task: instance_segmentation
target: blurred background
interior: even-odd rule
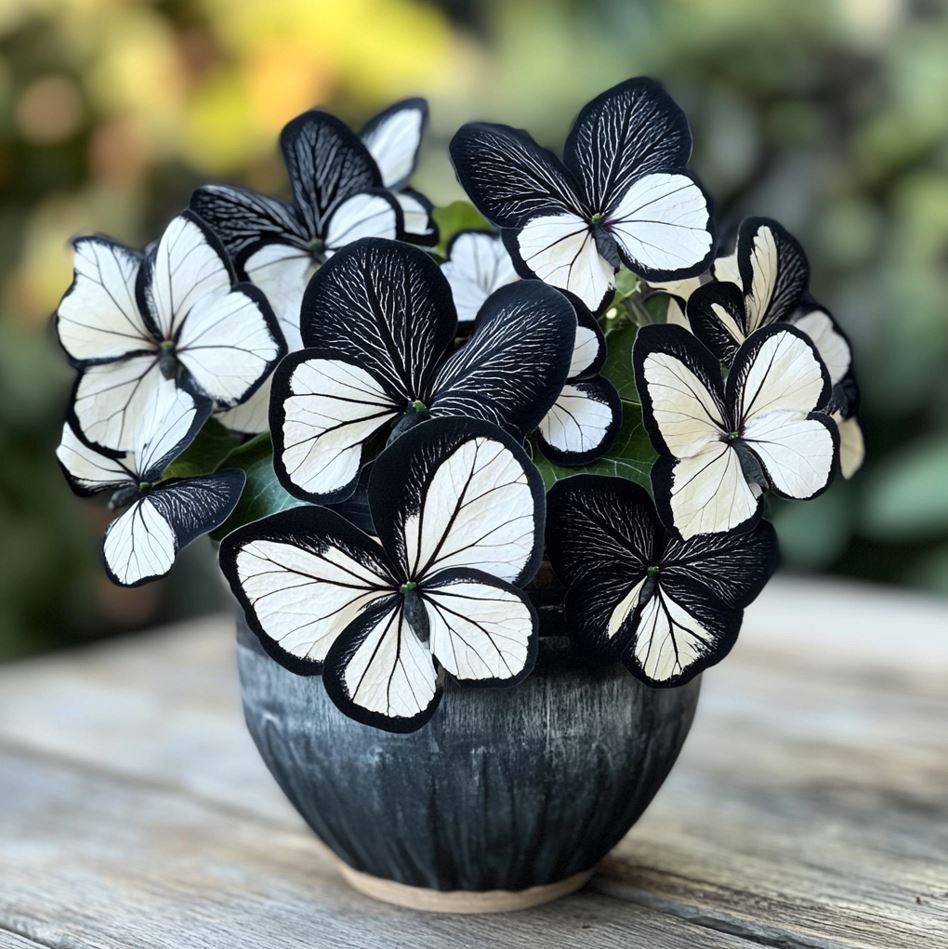
[[[98,569],[94,551],[107,514],[71,495],[53,459],[71,378],[50,331],[49,318],[72,275],[67,239],[80,232],[102,231],[135,246],[151,240],[201,181],[225,180],[280,194],[287,184],[274,144],[282,124],[311,105],[325,105],[356,126],[396,97],[420,93],[431,100],[432,124],[415,184],[438,204],[462,197],[447,159],[446,144],[459,123],[479,117],[528,127],[540,142],[558,149],[579,106],[603,89],[635,74],[662,79],[690,116],[696,144],[693,165],[715,197],[722,227],[749,213],[775,216],[802,240],[811,258],[814,294],[833,310],[853,341],[863,392],[863,415],[870,455],[865,471],[812,503],[781,506],[776,514],[788,569],[843,574],[948,593],[948,10],[939,0],[844,0],[791,4],[776,0],[575,0],[459,2],[289,0],[279,3],[235,0],[153,3],[124,0],[0,0],[0,538],[0,659],[213,608],[224,601],[206,546],[194,545],[168,581],[129,592],[112,587]]]

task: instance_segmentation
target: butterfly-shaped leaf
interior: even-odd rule
[[[298,507],[244,526],[225,538],[221,548],[221,566],[261,643],[274,658],[299,675],[322,673],[329,695],[344,712],[359,721],[392,731],[412,731],[430,718],[440,700],[444,672],[460,681],[486,685],[512,685],[530,673],[536,653],[536,615],[528,599],[514,583],[525,583],[535,574],[541,554],[544,517],[543,484],[518,443],[492,424],[446,417],[409,430],[376,459],[369,482],[369,504],[378,542],[332,511],[321,507]]]
[[[429,417],[460,416],[484,419],[521,436],[535,428],[555,400],[566,380],[576,331],[576,316],[567,298],[537,281],[519,281],[499,289],[484,304],[468,342],[449,355],[457,324],[450,288],[438,266],[426,253],[399,242],[363,240],[334,257],[314,277],[303,300],[302,331],[307,348],[285,359],[274,376],[270,423],[274,444],[274,468],[286,488],[300,497],[319,503],[337,503],[353,491],[369,439],[396,426],[398,432]]]
[[[409,98],[395,103],[373,117],[363,128],[360,136],[379,168],[383,186],[392,192],[402,209],[405,234],[417,243],[434,244],[438,242],[438,229],[432,217],[433,207],[426,197],[408,187],[409,180],[416,167],[422,138],[428,122],[428,102],[422,98]]]
[[[259,287],[271,302],[291,352],[300,349],[299,313],[304,289],[317,267],[342,247],[362,237],[400,238],[411,232],[427,242],[438,231],[430,221],[430,204],[425,197],[405,188],[404,183],[413,168],[427,115],[427,103],[417,99],[398,103],[371,120],[359,137],[336,117],[315,109],[293,119],[281,132],[281,149],[291,184],[292,201],[282,201],[229,185],[211,184],[195,190],[190,205],[218,232],[240,275]],[[223,420],[241,431],[263,431],[266,419],[266,402],[262,394],[251,413],[239,412]]]
[[[691,150],[691,136],[684,114],[658,83],[644,77],[620,83],[583,107],[567,139],[562,160],[536,144],[526,131],[478,122],[461,127],[449,147],[457,176],[479,211],[504,231],[504,239],[520,272],[572,292],[596,313],[611,293],[620,261],[645,279],[670,280],[698,274],[707,268],[713,245],[710,202],[686,166]]]
[[[755,332],[738,351],[724,387],[717,359],[692,335],[678,326],[656,325],[640,329],[632,354],[645,425],[660,457],[651,470],[657,507],[664,522],[686,540],[700,534],[717,533],[754,524],[761,512],[764,488],[785,497],[803,499],[817,496],[829,485],[838,461],[838,434],[824,410],[831,392],[829,376],[811,341],[800,331],[788,325],[773,325]]]
[[[219,407],[230,408],[250,398],[285,352],[285,346],[268,303],[258,288],[234,282],[227,257],[216,238],[194,213],[187,210],[173,219],[161,238],[147,254],[141,254],[103,238],[79,238],[75,245],[75,278],[57,311],[57,328],[62,346],[80,371],[73,393],[71,426],[90,443],[110,450],[125,450],[140,443],[144,421],[162,414],[182,386],[197,388]]]
[[[742,223],[733,255],[718,258],[713,267],[714,280],[692,291],[687,300],[687,323],[697,337],[723,362],[730,364],[741,344],[759,328],[779,322],[790,323],[810,338],[826,366],[833,389],[834,418],[847,445],[841,455],[841,473],[848,478],[861,466],[864,455],[861,430],[856,415],[858,399],[851,396],[856,387],[849,341],[831,314],[810,298],[807,292],[809,267],[800,244],[777,222],[764,218],[750,218]]]
[[[447,260],[440,266],[450,285],[459,323],[463,328],[473,323],[482,305],[493,292],[501,287],[518,280],[519,276],[499,234],[472,230],[456,233],[447,246]]]
[[[776,568],[778,556],[776,536],[772,526],[764,520],[747,532],[731,531],[682,541],[664,528],[645,489],[621,478],[580,475],[558,482],[548,494],[547,548],[555,571],[568,586],[565,602],[566,624],[580,649],[597,659],[607,661],[621,660],[633,674],[654,688],[682,685],[706,668],[720,661],[733,646],[740,628],[744,608],[753,601]]]
[[[540,423],[538,429],[539,442],[544,454],[558,465],[586,465],[605,454],[613,443],[622,421],[622,406],[616,389],[609,380],[599,375],[607,356],[606,340],[598,322],[578,299],[574,298],[573,303],[577,316],[577,328],[573,354],[566,383],[553,406]]]
[[[764,326],[790,318],[801,304],[809,282],[809,266],[803,249],[793,236],[775,221],[765,218],[748,218],[740,226],[734,257],[717,261],[714,270],[715,280],[694,291],[687,301],[687,315],[693,332],[721,361],[730,363],[741,344],[754,332]]]
[[[231,469],[200,477],[162,479],[165,470],[189,445],[210,414],[211,402],[179,388],[165,405],[151,407],[152,412],[137,429],[136,442],[126,454],[106,453],[84,444],[67,421],[56,455],[72,489],[82,497],[111,491],[111,506],[127,508],[109,527],[104,538],[102,554],[107,573],[115,583],[132,587],[168,574],[178,551],[224,522],[236,504],[244,484],[243,472]]]

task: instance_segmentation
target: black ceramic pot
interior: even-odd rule
[[[239,669],[246,722],[262,757],[284,792],[322,841],[337,855],[350,882],[374,896],[423,908],[473,911],[517,908],[545,901],[583,885],[597,864],[642,814],[673,766],[691,724],[699,692],[699,680],[677,689],[657,690],[646,687],[619,666],[595,671],[574,661],[565,637],[542,638],[535,672],[522,684],[510,690],[461,688],[450,681],[435,717],[415,734],[392,734],[363,725],[344,716],[330,701],[319,677],[297,677],[268,656],[240,617],[238,624]],[[429,891],[468,891],[445,901]]]

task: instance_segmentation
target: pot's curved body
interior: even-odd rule
[[[238,654],[244,711],[253,740],[277,782],[317,835],[348,867],[376,878],[434,890],[522,890],[575,879],[577,887],[641,815],[672,768],[690,727],[698,697],[698,680],[678,689],[649,689],[619,666],[597,671],[576,664],[563,637],[541,639],[536,669],[526,681],[510,690],[462,688],[450,681],[435,717],[419,731],[399,736],[348,719],[330,702],[320,678],[294,675],[268,656],[241,617],[238,622]]]
[[[238,625],[239,666],[246,723],[261,754],[282,789],[323,842],[351,869],[357,886],[362,875],[438,891],[517,891],[570,881],[578,885],[642,814],[674,764],[692,721],[699,690],[698,680],[677,689],[658,690],[647,688],[619,666],[597,671],[576,664],[564,638],[542,638],[536,669],[526,681],[511,690],[462,688],[450,681],[435,717],[415,734],[390,734],[347,719],[330,701],[319,677],[297,677],[268,656],[240,617]]]

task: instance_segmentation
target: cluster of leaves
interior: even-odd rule
[[[679,686],[724,657],[736,638],[744,611],[776,568],[776,535],[766,519],[765,493],[806,500],[826,490],[842,459],[847,476],[861,463],[858,397],[848,344],[831,317],[808,297],[808,264],[800,246],[776,221],[745,220],[731,255],[715,244],[710,200],[687,165],[692,141],[684,114],[658,83],[642,77],[619,84],[583,106],[558,158],[521,130],[485,123],[463,125],[451,141],[451,161],[476,210],[459,204],[439,212],[409,184],[427,119],[425,100],[397,102],[356,133],[330,114],[314,110],[291,120],[279,137],[292,195],[290,201],[216,183],[200,187],[158,240],[141,254],[99,237],[76,241],[75,279],[56,313],[60,341],[78,373],[57,457],[76,494],[108,493],[121,513],[104,535],[107,574],[124,586],[167,574],[179,549],[206,532],[222,538],[221,565],[263,648],[294,673],[322,674],[329,696],[347,715],[392,731],[414,730],[434,714],[445,675],[480,684],[514,684],[530,673],[536,652],[537,615],[522,587],[534,577],[544,548],[565,584],[565,621],[577,647],[595,661],[621,660],[641,680],[656,687]]]

